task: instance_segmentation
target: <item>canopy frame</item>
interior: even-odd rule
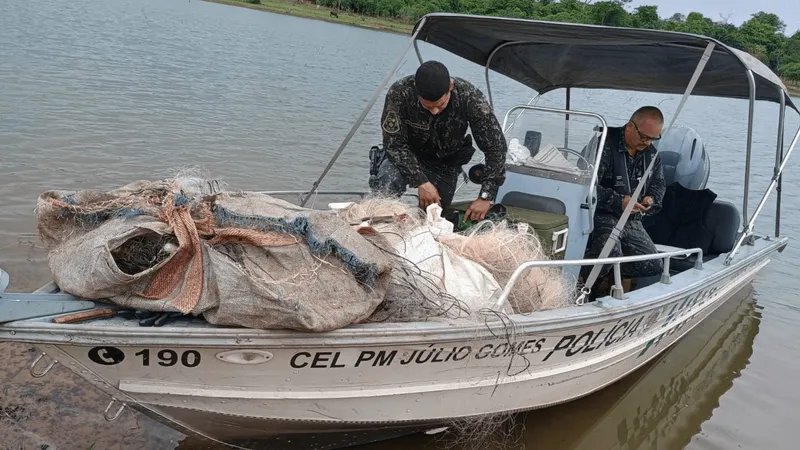
[[[776,238],[780,232],[781,178],[779,168],[783,160],[783,145],[785,130],[785,108],[790,107],[800,114],[800,111],[788,97],[785,87],[777,76],[765,65],[748,54],[732,48],[715,39],[700,35],[657,30],[642,30],[629,28],[625,31],[639,31],[650,36],[679,37],[687,42],[659,42],[657,46],[699,50],[713,44],[712,57],[716,54],[734,58],[742,67],[747,82],[748,118],[745,163],[745,177],[742,210],[743,224],[748,224],[749,194],[755,100],[759,99],[758,94],[755,69],[762,82],[773,86],[777,92],[774,98],[766,94],[760,100],[775,101],[779,103],[779,124],[774,172],[778,177],[775,228]],[[426,28],[447,25],[447,21],[469,20],[474,23],[489,22],[550,26],[564,30],[572,29],[620,29],[616,27],[606,27],[594,25],[563,23],[523,19],[444,13],[433,13],[423,17],[414,27],[414,44],[420,64],[423,60],[416,41],[420,40],[441,48],[463,58],[476,62],[466,54],[471,48],[462,51],[431,40]],[[573,87],[593,88],[584,86],[561,83],[538,89],[523,81],[493,68],[492,64],[497,56],[502,50],[515,46],[543,44],[543,41],[510,38],[496,44],[485,56],[484,72],[488,102],[494,107],[490,78],[490,68],[535,90],[539,96],[550,91],[562,88],[566,89],[567,105]],[[742,226],[741,234],[747,234],[744,244],[752,244],[755,240],[752,227]],[[670,92],[656,88],[648,89],[638,86],[630,90],[657,93],[666,93]],[[726,98],[741,98],[738,96],[718,94],[712,96]],[[550,36],[554,43],[564,36]],[[466,27],[462,26],[460,32]]]
[[[713,42],[716,46],[711,56],[726,55],[741,66],[747,81],[748,121],[743,208],[743,223],[748,223],[748,202],[753,132],[754,106],[756,99],[780,102],[779,125],[774,173],[777,174],[776,237],[779,233],[780,217],[781,168],[786,159],[783,154],[785,108],[790,107],[800,114],[799,110],[790,99],[782,82],[772,71],[754,57],[706,36],[666,31],[614,27],[459,14],[433,13],[424,16],[415,24],[410,41],[402,54],[387,73],[358,119],[321,175],[301,203],[301,207],[315,194],[324,177],[338,158],[399,67],[409,48],[413,46],[418,60],[422,63],[423,59],[418,44],[420,40],[443,49],[455,55],[484,66],[489,103],[493,106],[489,76],[490,69],[534,89],[538,93],[532,101],[547,92],[566,87],[568,99],[572,88],[631,90],[656,93],[674,93],[676,87],[646,88],[642,85],[619,88],[611,86],[591,85],[587,79],[582,83],[559,83],[540,86],[531,85],[530,81],[511,76],[491,64],[503,49],[525,44],[538,45],[544,42],[522,39],[502,39],[486,53],[475,56],[480,50],[467,44],[463,23],[459,24],[460,39],[455,41],[464,44],[463,48],[456,48],[431,38],[432,30],[438,30],[460,21],[482,26],[492,22],[503,25],[492,30],[508,34],[507,28],[540,26],[550,28],[548,36],[551,42],[575,40],[575,36],[564,36],[569,29],[580,30],[594,33],[594,39],[606,40],[602,43],[586,40],[587,45],[625,45],[625,34],[631,39],[639,37],[639,44],[664,48],[681,47],[700,51]],[[729,98],[744,98],[741,93],[715,91],[705,84],[696,95]],[[741,229],[743,240],[747,245],[754,242],[753,225]],[[757,89],[756,75],[762,84],[774,87],[777,92],[771,93]],[[612,35],[607,31],[616,31]]]

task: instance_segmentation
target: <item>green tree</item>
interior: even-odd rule
[[[769,65],[773,70],[777,69],[779,55],[786,37],[783,33],[785,30],[785,23],[779,19],[777,15],[761,11],[752,15],[751,18],[740,27],[741,42],[745,50],[757,57],[764,63]]]
[[[641,5],[628,12],[631,0],[606,0],[602,1],[586,0],[316,0],[317,4],[331,8],[335,7],[358,14],[384,17],[407,21],[415,21],[425,14],[433,12],[453,12],[483,15],[528,18],[552,21],[656,29],[685,32],[708,36],[728,45],[748,52],[758,58],[786,79],[796,82],[800,65],[800,31],[790,37],[785,36],[786,25],[777,15],[761,11],[751,15],[750,19],[738,27],[725,21],[715,22],[697,12],[689,12],[687,16],[679,11],[665,20],[660,17],[656,5]]]
[[[629,15],[624,9],[621,3],[617,1],[601,1],[603,2],[593,3],[590,14],[589,13],[591,23],[599,25],[614,26],[624,27],[628,25],[628,19]]]
[[[662,28],[662,21],[658,15],[657,6],[639,6],[631,16],[631,22],[632,26],[639,28],[654,29],[658,29]]]
[[[779,67],[791,63],[800,63],[800,30],[791,37],[785,40],[781,48],[778,52],[778,63]]]
[[[786,79],[795,83],[800,82],[800,62],[795,62],[784,65],[780,69],[781,75]]]

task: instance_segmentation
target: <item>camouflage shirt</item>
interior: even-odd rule
[[[505,180],[506,141],[499,123],[491,107],[480,90],[467,81],[454,77],[454,87],[447,107],[437,115],[433,115],[420,104],[414,83],[413,75],[400,79],[391,86],[387,94],[381,119],[383,135],[383,146],[389,158],[414,188],[428,181],[419,165],[459,167],[468,163],[475,152],[471,136],[466,133],[469,126],[479,148],[486,156],[484,180],[482,184],[482,191],[487,192],[490,199],[494,199],[499,187]]]
[[[624,195],[609,186],[613,186],[615,181],[614,163],[611,151],[623,152],[626,158],[628,177],[632,194],[644,174],[650,161],[657,156],[657,150],[651,145],[631,156],[627,149],[624,139],[624,133],[621,129],[616,144],[607,146],[610,151],[604,151],[598,171],[597,198],[597,213],[612,215],[617,218],[621,217],[623,210],[622,206]],[[653,197],[653,203],[650,209],[645,213],[631,213],[631,219],[655,215],[661,210],[663,198],[666,190],[666,185],[663,173],[661,158],[656,158],[652,172],[648,179],[647,184],[640,193],[639,203],[647,196]]]

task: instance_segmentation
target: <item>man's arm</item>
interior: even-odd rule
[[[498,190],[505,180],[505,166],[507,150],[507,143],[500,124],[487,100],[481,91],[475,87],[470,85],[467,93],[468,99],[468,107],[467,112],[469,124],[474,138],[479,148],[485,154],[485,172],[481,190],[488,193],[493,200],[496,196]]]
[[[601,148],[598,150],[604,152],[601,158],[601,162],[598,171],[596,188],[597,198],[596,211],[605,211],[614,214],[621,214],[623,210],[623,196],[614,190],[601,185],[601,183],[606,177],[608,173],[613,177],[612,159],[610,153]]]
[[[401,113],[401,104],[405,100],[394,88],[390,88],[386,96],[383,112],[381,118],[381,124],[383,140],[383,146],[390,160],[405,177],[409,184],[415,188],[427,182],[427,177],[422,171],[416,156],[412,153],[408,144],[408,130]]]
[[[653,205],[643,214],[648,215],[655,215],[663,208],[663,200],[666,190],[666,184],[663,172],[662,162],[660,157],[657,152],[654,156],[656,158],[651,176],[648,180],[647,193],[645,194],[653,199]]]

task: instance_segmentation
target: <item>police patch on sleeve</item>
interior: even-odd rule
[[[386,116],[383,122],[382,127],[385,132],[391,134],[397,134],[400,130],[400,124],[398,114],[394,111],[389,111]]]

